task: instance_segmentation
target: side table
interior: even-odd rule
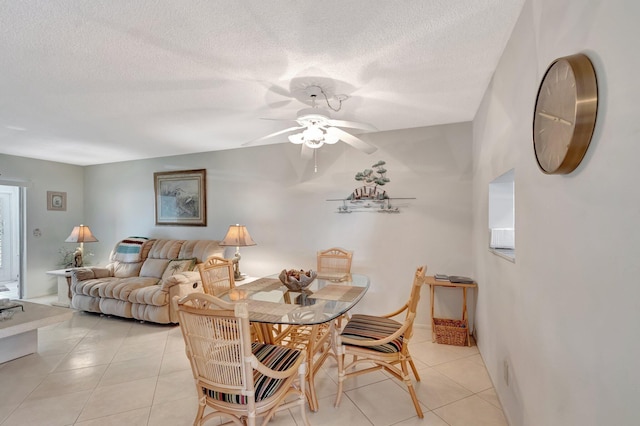
[[[430,306],[432,329],[432,341],[435,341],[435,332],[434,309],[435,287],[442,286],[440,287],[461,288],[463,293],[462,314],[461,320],[466,328],[465,333],[466,334],[465,343],[469,346],[471,346],[470,332],[468,320],[467,301],[467,289],[472,289],[477,288],[477,283],[454,283],[447,281],[436,280],[434,276],[425,276],[425,283],[430,286]]]
[[[82,268],[67,268],[57,270],[47,271],[46,274],[56,276],[57,280],[58,290],[57,288],[58,296],[58,300],[50,304],[55,306],[66,307],[70,307],[71,297],[71,292],[70,288],[71,284],[71,274],[73,270]]]

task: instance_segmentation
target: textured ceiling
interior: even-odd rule
[[[266,118],[295,118],[296,111],[307,106],[300,101],[305,86],[320,85],[329,95],[344,94],[350,97],[332,118],[370,123],[381,131],[467,121],[472,120],[525,0],[407,0],[298,1],[148,0],[140,1],[48,0],[16,1],[0,0],[0,89],[0,153],[85,165],[236,148],[251,140],[291,126],[289,121],[262,120]],[[258,142],[262,144],[287,142],[286,135]]]

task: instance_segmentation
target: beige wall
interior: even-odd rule
[[[511,425],[637,425],[640,341],[637,337],[640,324],[640,263],[637,259],[640,247],[640,193],[636,187],[640,177],[637,161],[640,156],[638,109],[640,56],[636,45],[640,35],[640,3],[628,1],[528,0],[474,121],[473,222],[474,269],[480,285],[477,316],[479,346]],[[584,51],[592,58],[598,77],[600,97],[597,126],[591,146],[581,166],[569,176],[547,176],[538,171],[532,147],[531,122],[537,88],[544,71],[554,58]],[[487,249],[487,197],[489,181],[515,167],[516,231],[517,258],[515,265],[489,253]],[[509,363],[509,385],[504,379],[504,362]]]
[[[46,276],[46,271],[59,268],[58,264],[61,259],[59,251],[62,247],[73,251],[76,245],[64,242],[73,228],[83,221],[83,167],[69,165],[61,163],[37,160],[0,154],[0,184],[25,187],[26,209],[24,237],[26,244],[25,268],[23,274],[25,297],[37,297],[57,292],[56,277]],[[67,211],[47,211],[47,191],[67,192]],[[34,236],[34,229],[41,230],[40,236]]]
[[[223,239],[229,224],[246,224],[257,246],[242,249],[242,272],[256,276],[278,272],[284,268],[315,268],[315,256],[318,249],[341,246],[355,251],[353,270],[371,276],[372,286],[359,309],[382,313],[402,305],[408,295],[413,274],[417,266],[427,264],[431,272],[440,271],[464,275],[471,273],[470,229],[471,159],[471,123],[380,133],[368,137],[380,149],[372,155],[365,155],[344,144],[324,147],[318,151],[318,173],[313,173],[313,162],[301,161],[298,147],[288,143],[249,148],[85,167],[85,221],[101,241],[92,246],[98,259],[106,259],[110,250],[119,239],[133,235],[173,238],[200,238]],[[153,172],[194,169],[207,169],[207,227],[155,226]],[[345,197],[362,184],[354,179],[356,172],[369,168],[379,160],[384,160],[391,181],[385,188],[392,197],[417,197],[398,204],[407,204],[399,215],[367,212],[336,214],[339,203],[325,200]],[[443,313],[458,314],[457,295],[443,296]],[[428,309],[423,308],[419,323],[429,323]],[[428,292],[424,291],[423,307],[428,305]]]

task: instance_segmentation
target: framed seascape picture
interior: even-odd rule
[[[164,172],[154,172],[155,207],[156,225],[206,226],[206,169]]]
[[[47,191],[47,210],[62,211],[66,211],[67,197],[67,193],[63,192]]]

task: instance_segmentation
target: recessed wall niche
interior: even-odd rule
[[[515,261],[515,170],[513,168],[495,179],[489,184],[489,200],[488,225],[489,231],[488,235],[489,245],[489,250],[498,255],[511,261]]]

